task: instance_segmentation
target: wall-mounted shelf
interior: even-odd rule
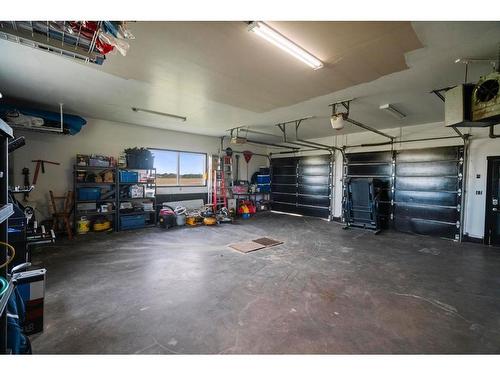
[[[40,21],[0,21],[0,36],[1,38],[37,49],[82,61],[89,62],[101,65],[105,61],[105,56],[96,49],[96,44],[98,36],[98,29],[91,35],[85,35],[81,32],[72,33],[66,32],[69,30],[67,21],[58,22]]]

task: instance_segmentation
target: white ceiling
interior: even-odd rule
[[[500,37],[500,22],[370,22],[276,22],[272,25],[326,62],[325,69],[313,71],[246,30],[243,22],[138,22],[129,25],[136,37],[127,56],[113,55],[101,66],[87,65],[5,41],[0,41],[0,91],[7,97],[21,98],[55,108],[57,103],[64,102],[68,111],[82,116],[208,135],[223,135],[228,127],[241,126],[274,129],[273,124],[306,116],[316,116],[300,125],[301,138],[314,138],[336,134],[329,124],[329,103],[344,99],[357,98],[351,105],[351,117],[376,128],[398,127],[443,120],[443,103],[428,91],[462,82],[464,77],[464,66],[452,62],[458,57],[495,57]],[[131,111],[131,106],[188,116],[187,122],[179,122],[165,117]],[[377,108],[384,103],[392,103],[409,116],[403,120],[397,120]],[[486,63],[470,67],[471,81],[491,70]],[[355,127],[349,126],[342,133],[357,131]]]

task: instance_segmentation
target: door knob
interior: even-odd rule
[[[497,212],[498,210],[498,208],[494,207],[496,208],[492,208],[492,212],[493,211]]]

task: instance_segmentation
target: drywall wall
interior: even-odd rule
[[[466,196],[465,194],[464,234],[481,240],[484,236],[485,206],[487,177],[487,156],[500,155],[500,139],[489,139],[487,129],[474,129],[466,128],[460,130],[470,134],[469,156],[467,166],[467,174],[465,182]],[[382,130],[388,134],[395,136],[400,140],[418,139],[422,138],[455,136],[457,134],[450,128],[446,128],[442,122],[400,128]],[[355,145],[388,141],[387,138],[368,132],[361,132],[352,134],[327,137],[310,140],[332,146],[341,147],[345,145]],[[333,177],[334,195],[332,202],[333,217],[342,217],[342,187],[343,165],[341,152],[336,151],[335,156],[335,172]],[[456,145],[463,145],[461,138],[431,140],[420,142],[402,143],[394,142],[393,149],[406,149],[425,148]],[[390,146],[380,146],[348,148],[348,152],[364,152],[389,150]],[[313,155],[322,151],[305,153],[302,155]],[[482,194],[476,194],[476,190],[482,192]]]
[[[128,124],[107,121],[96,119],[87,119],[88,123],[78,135],[71,136],[21,131],[16,131],[16,135],[22,135],[26,137],[26,146],[12,153],[10,159],[14,180],[11,185],[23,185],[22,169],[27,166],[30,170],[32,179],[35,166],[30,160],[41,159],[59,162],[60,166],[46,165],[45,175],[40,173],[36,188],[29,196],[29,204],[35,206],[40,216],[45,218],[49,216],[48,206],[49,190],[53,190],[57,194],[62,194],[68,190],[72,190],[73,179],[72,172],[76,154],[103,154],[117,157],[127,147],[148,147],[200,152],[210,155],[218,153],[221,146],[220,138],[190,134]],[[179,194],[204,193],[208,192],[208,187],[163,187],[158,189],[158,194]],[[253,156],[248,166],[250,177],[261,165],[267,165],[267,157]],[[239,151],[248,150],[253,152],[266,154],[266,148],[246,145],[236,145],[232,148]],[[240,157],[240,171],[245,171],[244,177],[246,177],[246,162]]]

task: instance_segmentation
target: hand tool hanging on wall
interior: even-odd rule
[[[45,160],[38,159],[36,160],[32,160],[32,162],[36,162],[35,172],[34,175],[32,185],[36,185],[40,168],[41,166],[42,174],[46,173],[45,172],[45,163],[47,163],[55,165],[60,165],[60,163],[56,162],[49,161]]]

